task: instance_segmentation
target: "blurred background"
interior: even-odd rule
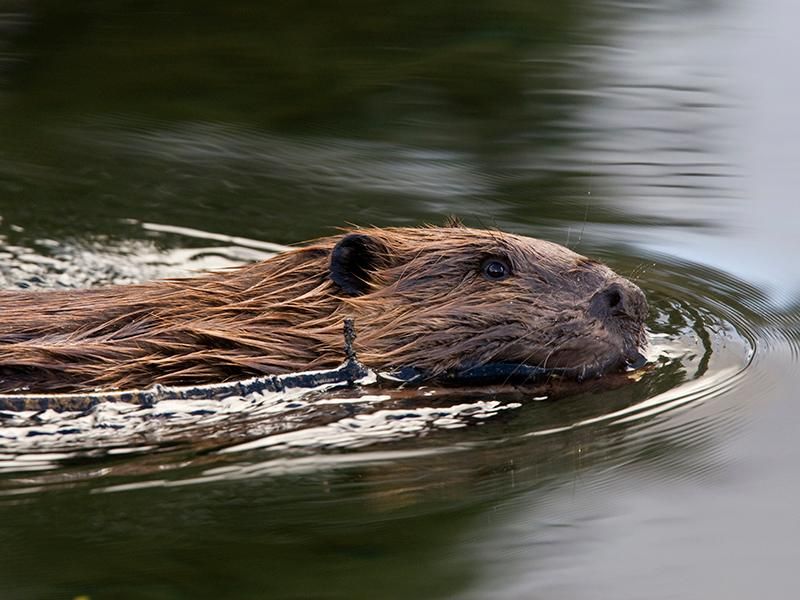
[[[588,0],[344,2],[286,1],[0,0],[0,282],[6,287],[67,287],[136,281],[264,258],[272,248],[334,233],[341,226],[440,223],[452,213],[467,223],[547,238],[602,260],[639,283],[651,297],[653,343],[666,365],[673,351],[676,369],[617,402],[644,403],[638,421],[593,428],[575,425],[610,410],[574,403],[526,409],[487,428],[380,446],[383,452],[459,447],[442,455],[361,456],[329,477],[327,458],[297,471],[270,468],[231,482],[103,493],[108,457],[98,464],[89,455],[33,478],[17,461],[5,465],[0,511],[0,595],[4,598],[229,598],[715,598],[792,597],[797,587],[798,479],[796,438],[800,305],[798,163],[800,148],[797,7],[791,0]],[[142,456],[122,466],[121,481],[152,481],[154,469],[177,469],[176,481],[204,472],[194,447],[162,461]],[[566,428],[557,436],[539,435],[542,422]]]

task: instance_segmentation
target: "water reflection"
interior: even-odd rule
[[[325,397],[327,421],[266,419],[257,413],[208,423],[221,414],[93,415],[4,417],[3,427],[20,435],[2,445],[1,539],[9,551],[0,563],[1,597],[256,597],[439,598],[593,598],[790,596],[796,561],[797,365],[800,343],[797,291],[796,129],[794,60],[797,48],[793,3],[640,2],[612,1],[346,4],[329,5],[195,2],[74,4],[6,0],[0,4],[0,281],[5,286],[81,286],[165,276],[256,259],[274,250],[253,240],[289,243],[326,234],[348,222],[383,225],[442,221],[446,214],[568,244],[637,279],[651,299],[652,370],[628,386],[537,403],[517,394],[414,402],[447,414],[436,428],[434,418],[407,418],[408,436],[374,416],[408,408],[381,391],[360,402]],[[80,434],[105,423],[123,425],[94,446]],[[476,422],[453,408],[479,402],[498,402]],[[356,410],[369,417],[365,435],[340,430]],[[221,449],[252,441],[263,446],[223,453]],[[212,239],[186,236],[188,229],[217,233]]]
[[[281,247],[252,240],[249,246],[239,245],[248,241],[240,238],[237,244],[184,248],[179,247],[167,248],[160,247],[155,239],[111,239],[102,235],[87,239],[54,240],[38,238],[30,245],[10,244],[0,223],[0,288],[79,288],[103,285],[123,285],[160,278],[181,277],[196,272],[230,267],[251,261],[262,260],[272,255]],[[147,224],[140,228],[136,223],[130,223],[130,230],[159,232],[174,233],[176,228]],[[185,229],[177,229],[181,234],[185,234]],[[12,233],[24,233],[24,228],[20,230]]]

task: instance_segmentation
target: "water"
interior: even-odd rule
[[[125,283],[260,260],[288,244],[331,233],[345,224],[413,225],[459,215],[470,225],[493,226],[566,244],[636,280],[651,299],[649,369],[611,389],[585,389],[556,400],[510,390],[337,390],[232,398],[218,404],[101,407],[89,414],[3,414],[0,432],[0,598],[501,598],[791,598],[797,586],[800,480],[796,474],[800,335],[797,174],[799,123],[794,111],[797,8],[788,0],[715,2],[504,2],[305,5],[105,2],[92,5],[0,0],[0,283],[5,287],[58,287]]]

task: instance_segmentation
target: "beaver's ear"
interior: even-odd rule
[[[368,291],[372,273],[386,263],[388,254],[384,245],[368,235],[355,233],[351,233],[343,237],[336,245],[331,254],[329,278],[347,295],[355,296],[364,294]]]

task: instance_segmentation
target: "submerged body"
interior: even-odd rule
[[[432,376],[491,362],[514,363],[558,369],[568,376],[587,377],[618,369],[634,359],[645,342],[644,327],[647,305],[640,289],[601,264],[550,242],[498,232],[457,227],[365,229],[324,239],[252,265],[190,278],[84,290],[30,292],[0,291],[0,392],[65,392],[146,387],[157,383],[170,385],[216,383],[263,374],[277,374],[337,366],[344,360],[342,329],[345,318],[353,318],[359,333],[355,348],[360,360],[369,367],[384,370],[412,367]]]

